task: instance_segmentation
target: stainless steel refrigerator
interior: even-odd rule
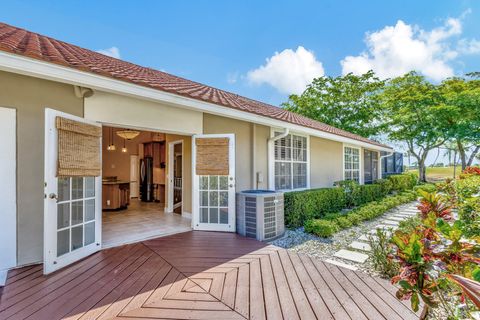
[[[153,171],[153,157],[146,157],[140,160],[140,196],[142,201],[147,202],[152,202],[154,199]]]

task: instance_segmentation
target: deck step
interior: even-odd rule
[[[368,259],[368,255],[361,253],[353,251],[342,249],[340,250],[334,254],[335,257],[359,263],[363,263]]]
[[[359,269],[358,268],[354,266],[335,260],[331,259],[326,259],[325,262],[332,264],[355,271]]]
[[[351,248],[355,249],[369,252],[370,250],[371,252],[371,246],[367,243],[357,241],[353,241],[349,246]]]

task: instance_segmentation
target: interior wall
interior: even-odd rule
[[[138,144],[151,141],[151,132],[141,131],[140,135],[134,139],[126,142],[127,152],[125,153],[121,151],[123,144],[123,139],[115,134],[115,130],[122,130],[118,128],[113,128],[114,131],[113,136],[116,149],[115,151],[109,151],[107,148],[110,142],[110,128],[112,127],[103,126],[102,147],[102,177],[113,176],[117,176],[119,180],[130,180],[130,155],[138,155]]]
[[[17,112],[17,171],[16,175],[17,183],[17,260],[18,265],[41,262],[43,259],[43,239],[44,173],[44,116],[46,107],[83,117],[83,99],[75,97],[73,86],[16,74],[0,71],[0,106],[14,108]]]

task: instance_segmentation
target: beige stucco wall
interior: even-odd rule
[[[236,186],[236,191],[239,191],[253,188],[255,184],[254,171],[254,167],[256,172],[262,172],[264,177],[264,181],[258,188],[266,188],[268,184],[267,140],[270,134],[270,129],[264,126],[258,125],[243,121],[223,117],[209,114],[204,114],[203,130],[205,134],[222,134],[231,133],[235,134],[235,144]],[[253,150],[252,146],[255,140],[255,157],[253,157]],[[253,139],[255,131],[255,139]]]
[[[37,262],[41,261],[43,256],[43,208],[44,194],[43,190],[44,178],[44,111],[45,107],[51,108],[79,116],[83,116],[83,100],[75,97],[73,86],[0,71],[0,106],[12,107],[17,110],[17,218],[18,247],[17,252],[17,261],[19,265]]]
[[[311,174],[310,179],[311,188],[329,187],[333,187],[333,182],[338,181],[343,179],[343,145],[342,143],[310,136],[310,170]]]
[[[149,101],[121,95],[98,91],[97,90],[93,96],[85,99],[85,118],[108,124],[113,124],[128,127],[136,127],[142,129],[166,132],[180,134],[189,134],[187,135],[202,133],[203,113]]]

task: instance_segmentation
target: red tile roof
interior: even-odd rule
[[[383,147],[389,147],[374,141],[302,116],[283,109],[202,84],[149,68],[144,67],[114,58],[55,39],[2,23],[0,23],[0,50],[87,72],[175,94],[214,104],[271,118],[341,136]]]

